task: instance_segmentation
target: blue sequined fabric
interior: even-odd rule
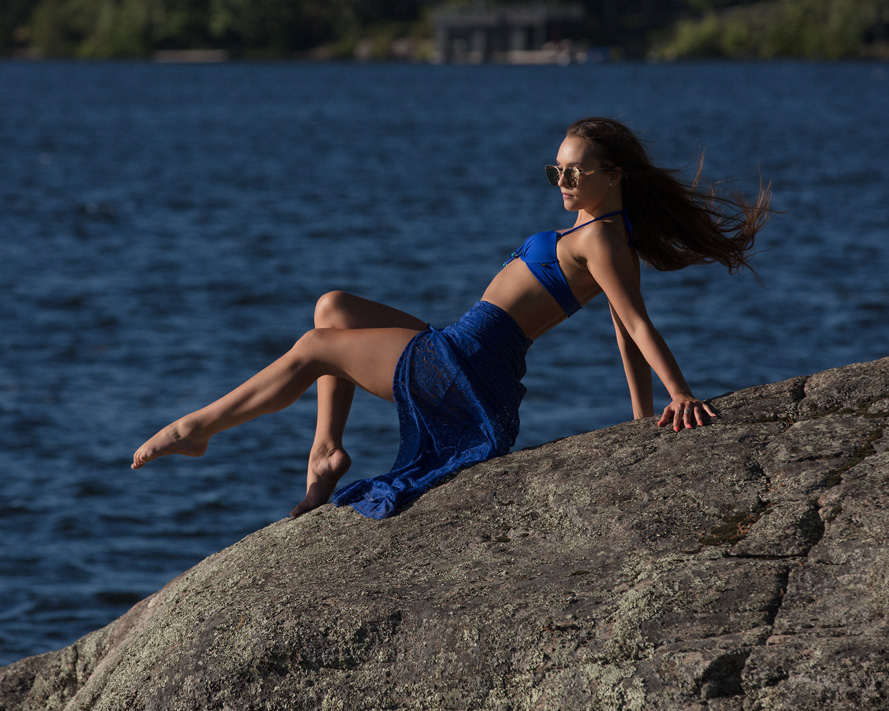
[[[363,515],[379,519],[391,516],[400,506],[414,499],[461,468],[507,453],[515,442],[519,428],[518,408],[526,391],[520,381],[525,373],[525,357],[531,342],[507,313],[492,304],[483,301],[478,303],[455,324],[440,330],[431,328],[416,335],[403,352],[396,367],[393,390],[399,417],[401,443],[394,467],[388,474],[355,482],[336,492],[332,500],[336,506],[350,505]]]

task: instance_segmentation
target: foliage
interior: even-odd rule
[[[405,22],[416,21],[421,16],[419,0],[238,0],[40,0],[30,15],[30,43],[42,56],[96,58],[144,57],[159,49],[222,48],[242,56],[286,57],[301,53],[322,45],[340,42],[360,34],[362,27],[394,20]]]
[[[42,55],[52,57],[106,58],[111,57],[144,57],[154,48],[188,35],[195,37],[196,15],[201,0],[181,2],[174,0],[42,0],[35,10],[30,22],[32,46],[38,49]],[[199,47],[206,42],[198,42]]]
[[[889,20],[889,2],[885,0],[778,0],[728,8],[718,12],[712,7],[720,3],[704,0],[693,0],[698,6],[708,6],[702,18],[679,21],[671,39],[655,49],[652,54],[657,59],[670,59],[694,57],[720,57],[770,59],[780,57],[793,57],[811,59],[841,59],[862,57],[867,54],[865,39],[868,32]]]
[[[328,56],[383,58],[392,56],[392,46],[419,36],[430,37],[429,10],[444,5],[457,8],[477,7],[476,0],[221,0],[1,0],[0,5],[0,56],[29,49],[39,56],[99,58],[145,57],[160,49],[223,49],[242,57],[294,57],[324,47]],[[655,44],[650,56],[661,59],[685,57],[775,57],[840,58],[861,56],[879,46],[888,54],[885,36],[889,33],[889,0],[636,0],[631,4],[613,0],[561,0],[562,4],[580,1],[586,8],[588,17],[567,36],[641,56]],[[488,5],[528,5],[535,0],[486,0]],[[865,37],[868,31],[884,43],[868,47]]]
[[[36,0],[4,0],[0,7],[0,56],[11,53],[18,44],[23,44],[27,37],[24,27],[36,4]]]

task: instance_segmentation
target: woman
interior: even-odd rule
[[[517,437],[525,354],[531,343],[602,292],[608,299],[636,418],[653,416],[652,368],[671,395],[658,424],[672,423],[674,431],[704,424],[713,411],[693,395],[667,345],[649,320],[640,289],[640,259],[660,270],[675,270],[695,263],[720,262],[732,272],[745,265],[755,236],[769,216],[769,188],[761,189],[756,204],[720,197],[682,184],[669,172],[652,165],[639,141],[626,127],[611,119],[589,118],[573,123],[559,149],[556,166],[547,166],[549,181],[560,189],[565,209],[578,214],[573,229],[532,235],[494,278],[478,303],[455,325],[439,331],[407,313],[342,292],[327,293],[316,304],[315,329],[305,334],[287,354],[217,401],[172,423],[145,443],[134,455],[133,469],[166,454],[203,455],[212,435],[258,416],[287,407],[318,381],[318,411],[315,437],[309,460],[306,497],[290,514],[295,517],[326,503],[351,462],[341,442],[356,385],[397,405],[402,441],[394,469],[387,475],[350,484],[334,496],[335,505],[349,504],[365,515],[382,519],[461,467],[507,453]]]

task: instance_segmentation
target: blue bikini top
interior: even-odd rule
[[[593,222],[622,214],[628,234],[632,236],[633,230],[628,218],[626,209],[606,214],[563,232],[551,231],[540,232],[528,237],[521,248],[512,253],[504,266],[516,258],[520,258],[550,295],[555,299],[569,317],[582,307],[575,297],[559,264],[556,254],[556,244],[560,238]]]

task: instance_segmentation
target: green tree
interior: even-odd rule
[[[360,25],[353,3],[346,0],[292,0],[286,3],[279,0],[210,0],[208,26],[210,34],[226,47],[251,53],[266,53],[280,56],[305,51],[336,40],[345,34],[355,31]]]
[[[24,27],[37,4],[37,0],[5,0],[0,6],[0,56],[8,55],[17,47],[23,43],[24,38],[16,35]]]
[[[710,8],[702,18],[679,21],[672,37],[654,51],[655,58],[707,57],[758,58],[795,57],[813,59],[842,59],[862,56],[866,52],[865,37],[872,28],[881,26],[889,17],[887,0],[772,0],[743,6],[730,7],[717,12]],[[711,5],[705,0],[692,0],[701,5]]]

